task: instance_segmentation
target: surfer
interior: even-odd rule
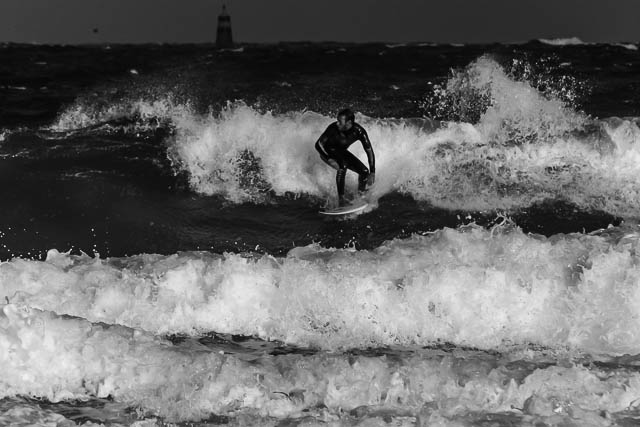
[[[337,114],[337,121],[328,126],[315,145],[323,161],[333,168],[337,170],[336,179],[339,201],[339,206],[345,206],[347,202],[344,196],[345,179],[347,168],[358,174],[358,192],[362,195],[366,190],[367,186],[373,185],[375,181],[375,159],[372,147],[366,131],[363,127],[355,122],[355,114],[349,109],[344,109]],[[356,141],[360,141],[367,156],[369,169],[354,155],[347,148]]]

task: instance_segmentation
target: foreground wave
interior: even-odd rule
[[[124,325],[157,334],[198,334],[211,331],[252,336],[330,350],[398,345],[428,345],[443,341],[459,346],[501,351],[520,344],[609,355],[640,353],[640,331],[637,316],[638,298],[637,233],[619,237],[576,235],[548,238],[524,234],[516,228],[508,232],[472,227],[466,230],[445,229],[429,235],[391,241],[372,251],[322,248],[316,245],[293,249],[285,259],[259,255],[188,253],[170,256],[147,255],[105,260],[61,254],[53,249],[45,262],[16,259],[0,265],[0,295],[12,303],[101,322]]]
[[[429,357],[411,355],[398,359],[386,356],[342,355],[320,354],[309,356],[296,355],[264,356],[248,362],[223,352],[188,350],[140,331],[118,326],[106,326],[12,305],[3,305],[1,318],[0,343],[4,350],[0,355],[2,380],[0,398],[17,394],[44,397],[51,401],[110,397],[118,403],[138,408],[138,416],[157,416],[174,421],[207,419],[211,414],[282,418],[302,418],[333,420],[379,416],[381,421],[394,417],[439,422],[478,411],[523,413],[528,416],[570,418],[591,425],[606,425],[608,414],[624,411],[634,404],[640,392],[640,374],[633,371],[610,373],[603,369],[574,366],[538,366],[523,361],[515,362],[507,357],[497,359],[475,354],[433,354]],[[11,419],[11,412],[2,416]]]

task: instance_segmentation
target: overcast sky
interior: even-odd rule
[[[578,37],[585,41],[612,42],[623,41],[640,42],[640,0],[539,0],[533,1],[503,0],[388,0],[232,0],[227,2],[232,21],[234,40],[241,42],[317,41],[367,42],[372,41],[395,42],[424,41],[460,43],[513,42],[542,38]],[[52,43],[72,43],[215,42],[217,18],[223,0],[0,0],[0,41]]]

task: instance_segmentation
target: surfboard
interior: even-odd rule
[[[318,212],[324,215],[343,215],[360,212],[368,206],[368,203],[364,200],[356,200],[352,204],[345,206],[326,210]]]

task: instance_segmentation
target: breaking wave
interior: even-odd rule
[[[561,85],[553,91],[543,92],[524,67],[523,79],[516,79],[491,58],[481,57],[459,72],[453,74],[446,85],[437,88],[430,102],[432,106],[449,111],[457,120],[439,122],[429,119],[407,118],[374,118],[358,115],[357,120],[368,130],[377,158],[377,183],[373,191],[373,200],[391,192],[402,192],[441,207],[468,210],[508,210],[521,208],[549,199],[568,201],[586,210],[597,209],[621,216],[633,216],[640,209],[638,146],[639,127],[636,118],[591,118],[572,108],[573,91]],[[314,142],[334,118],[308,111],[294,111],[283,114],[262,111],[242,103],[233,103],[218,113],[198,114],[187,104],[180,104],[168,98],[151,102],[139,101],[98,108],[81,103],[67,110],[52,128],[59,131],[73,131],[134,116],[134,128],[160,122],[171,128],[167,153],[177,173],[186,173],[192,191],[208,195],[220,195],[234,203],[267,201],[271,196],[304,195],[327,199],[335,196],[334,172],[322,162],[314,149]],[[354,174],[348,174],[348,192],[356,187]],[[363,160],[367,158],[357,144],[352,151]]]
[[[615,355],[640,353],[640,327],[636,314],[640,302],[636,253],[639,240],[637,233],[615,237],[576,235],[550,239],[525,234],[517,229],[499,226],[489,231],[476,227],[461,230],[445,229],[429,235],[390,241],[371,251],[323,248],[316,245],[294,248],[285,258],[258,255],[191,253],[170,256],[142,255],[128,258],[100,260],[50,251],[46,262],[15,259],[0,266],[0,296],[15,304],[81,317],[96,322],[118,324],[159,334],[217,332],[252,336],[326,349],[362,348],[395,345],[426,345],[446,341],[459,346],[502,350],[510,346],[531,343],[550,348],[567,348],[599,354]]]

